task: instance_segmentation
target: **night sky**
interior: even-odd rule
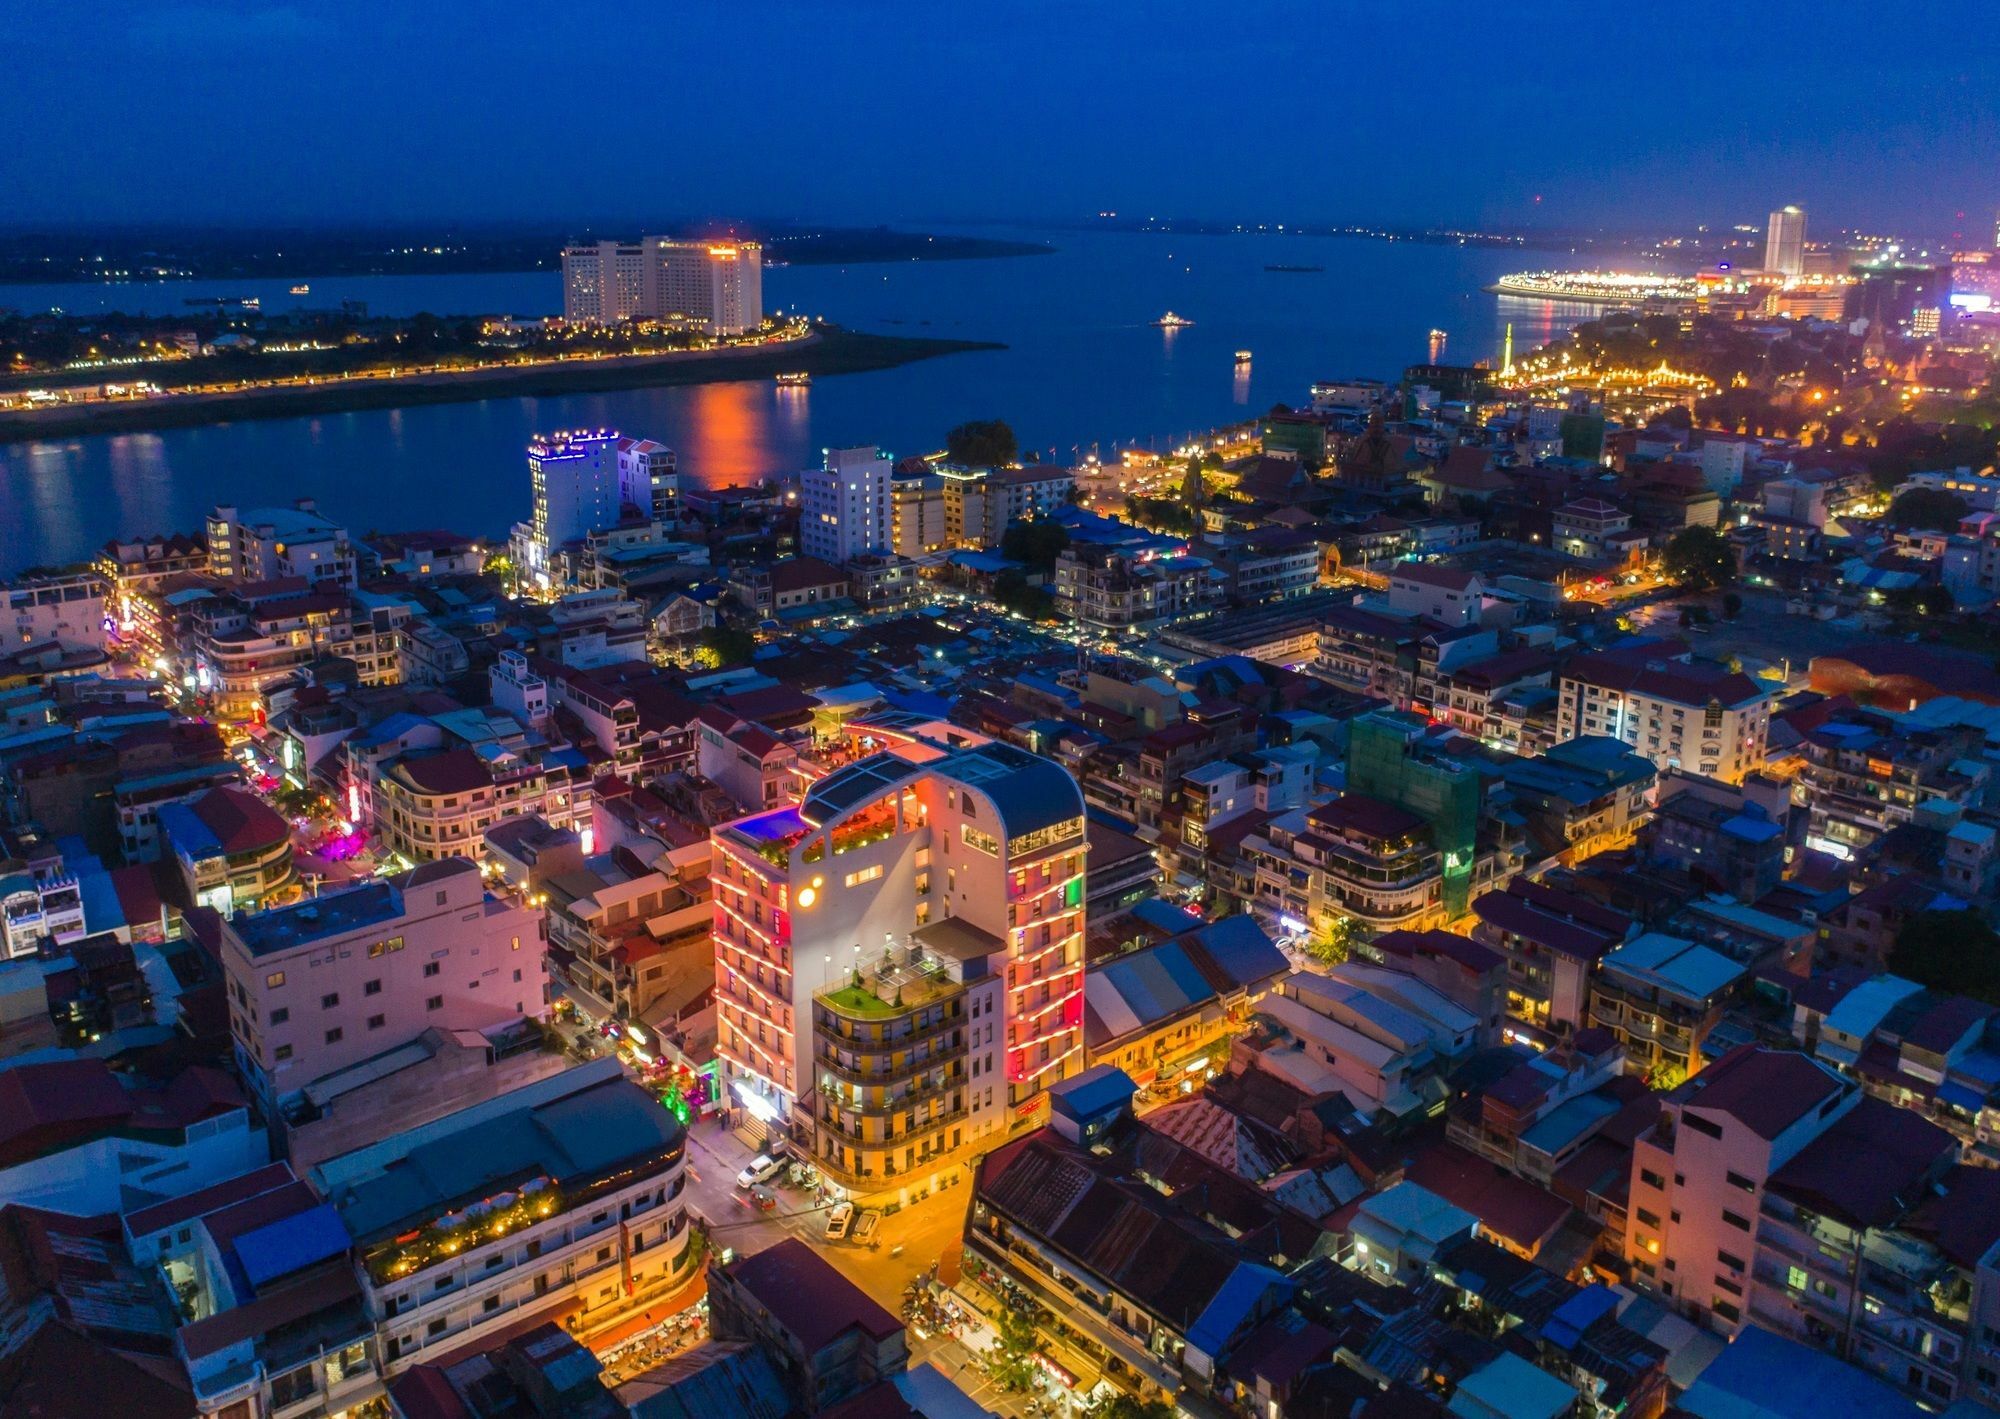
[[[517,220],[618,225],[686,215],[855,222],[1080,217],[1101,209],[1210,218],[1575,227],[1754,222],[1785,200],[1807,205],[1817,233],[1844,224],[1928,234],[1990,230],[2000,191],[2000,24],[1973,3],[1500,3],[1182,3],[847,0],[777,3],[348,0],[193,4],[0,2],[0,223],[160,222],[218,224]]]

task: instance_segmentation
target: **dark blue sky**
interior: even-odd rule
[[[1978,0],[1630,5],[1562,0],[1267,4],[1256,0],[925,0],[700,1],[332,0],[10,2],[0,29],[0,222],[277,222],[529,219],[564,225],[712,214],[859,222],[1084,215],[1102,208],[1209,217],[1574,226],[1753,221],[1784,200],[1805,203],[1819,232],[1844,223],[1922,232],[1987,229],[2000,198],[2000,29]]]

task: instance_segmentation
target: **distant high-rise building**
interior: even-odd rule
[[[647,288],[645,315],[658,319],[682,318],[701,324],[710,334],[736,334],[755,329],[762,322],[761,273],[761,246],[751,241],[682,242],[656,236],[645,240]]]
[[[602,242],[569,245],[562,251],[565,319],[580,324],[606,324],[629,320],[677,321],[695,325],[712,334],[736,334],[755,329],[763,321],[760,244],[728,240],[684,241],[653,235],[636,243]]]
[[[1795,205],[1788,205],[1769,214],[1764,269],[1795,279],[1803,274],[1806,215],[1804,209]]]
[[[805,555],[842,566],[863,554],[889,550],[892,540],[891,484],[894,465],[892,456],[872,446],[825,450],[823,467],[806,471],[801,479],[800,549]]]
[[[608,324],[641,317],[644,313],[645,283],[645,245],[605,241],[567,246],[562,253],[564,284],[564,316],[570,322],[590,324]]]

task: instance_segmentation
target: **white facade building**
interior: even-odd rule
[[[679,497],[676,453],[652,439],[622,438],[617,441],[618,494],[621,505],[636,509],[645,516],[671,524],[678,523]]]
[[[760,244],[730,240],[684,241],[652,235],[637,243],[603,242],[570,245],[562,252],[565,320],[581,324],[611,324],[632,319],[693,324],[711,334],[737,334],[756,329],[763,322]]]
[[[825,450],[823,467],[806,471],[801,478],[800,548],[804,554],[840,567],[866,553],[888,551],[894,535],[891,496],[893,457],[873,446]]]
[[[290,508],[275,507],[243,509],[227,505],[214,507],[206,521],[210,573],[255,582],[290,577],[303,577],[316,589],[337,587],[352,590],[356,583],[356,560],[346,529],[320,516],[312,499],[300,499]]]

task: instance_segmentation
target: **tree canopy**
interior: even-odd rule
[[[1000,419],[964,422],[952,429],[946,436],[946,453],[951,462],[965,466],[990,468],[1014,463],[1018,452],[1018,441],[1010,425]]]
[[[1921,912],[1908,920],[1898,934],[1886,964],[1892,972],[1918,984],[2000,1005],[2000,936],[1980,913],[1969,910]]]
[[[1047,521],[1016,522],[1008,527],[1002,538],[1000,549],[1003,556],[1047,571],[1052,569],[1057,559],[1070,542],[1069,533],[1059,524]]]
[[[992,599],[1003,608],[1035,621],[1051,619],[1055,614],[1055,602],[1051,593],[1041,586],[1032,585],[1025,574],[1017,568],[1010,568],[996,575],[993,586]]]
[[[1733,551],[1724,535],[1713,527],[1693,526],[1684,529],[1673,537],[1661,557],[1662,569],[1667,579],[1684,590],[1703,591],[1716,589],[1736,580],[1737,567]]]
[[[1941,489],[1914,488],[1895,498],[1888,512],[1888,520],[1897,526],[1934,530],[1952,530],[1970,510],[1969,504],[1957,495]]]

